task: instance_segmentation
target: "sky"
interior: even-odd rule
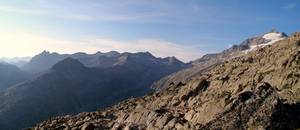
[[[0,57],[16,57],[33,56],[45,50],[52,52],[65,53],[72,53],[79,52],[94,53],[98,51],[105,52],[114,50],[121,52],[131,52],[148,51],[158,57],[175,56],[181,60],[188,61],[196,59],[207,53],[215,53],[225,49],[235,44],[238,44],[247,38],[265,33],[274,28],[289,34],[300,30],[300,0],[207,0],[98,0],[0,0]]]

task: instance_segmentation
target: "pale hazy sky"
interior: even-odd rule
[[[230,0],[226,1],[216,0],[188,0],[184,1],[180,0],[0,0],[0,57],[14,57],[33,56],[45,50],[53,51],[61,53],[72,53],[80,51],[90,53],[94,53],[98,51],[109,51],[114,50],[122,52],[127,51],[131,52],[144,51],[148,51],[157,56],[163,57],[168,56],[175,56],[182,60],[187,61],[195,59],[206,53],[217,52],[224,49],[233,44],[238,44],[242,40],[251,36],[266,32],[275,27],[280,31],[291,33],[295,31],[299,31],[300,25],[300,5],[298,0],[254,0],[248,1]]]

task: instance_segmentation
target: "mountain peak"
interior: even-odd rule
[[[171,65],[176,64],[183,65],[184,63],[175,57],[173,56],[169,57],[164,58],[164,61],[165,59],[168,63],[169,64]]]
[[[106,53],[116,54],[119,54],[119,52],[117,51],[110,51]]]
[[[262,37],[268,40],[275,40],[281,38],[285,38],[288,36],[283,32],[278,32],[273,30],[273,31],[270,32],[263,35]]]
[[[115,56],[120,55],[120,53],[116,51],[110,51],[104,54],[109,57],[111,56]]]
[[[52,54],[50,51],[44,50],[44,51],[37,55],[37,56],[44,57],[45,56],[49,56],[60,55],[60,54],[56,52],[52,52]]]
[[[120,57],[124,57],[125,59],[125,56],[127,60],[129,57],[136,58],[155,58],[151,53],[147,52],[141,52],[133,53],[125,52],[123,53],[122,53]]]
[[[142,52],[133,53],[131,54],[141,56],[150,57],[154,57],[150,52],[146,51],[147,52]]]
[[[46,50],[45,50],[38,55],[46,55],[50,54],[50,52]]]
[[[239,45],[235,45],[231,48],[227,50],[232,51],[242,51],[247,52],[255,50],[258,48],[265,47],[263,46],[270,45],[277,42],[278,41],[282,40],[288,37],[284,32],[279,32],[274,29],[272,29],[272,30],[268,32],[258,36],[250,38],[247,39],[240,44]]]

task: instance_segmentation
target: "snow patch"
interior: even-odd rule
[[[268,33],[264,35],[263,34],[263,38],[269,40],[276,40],[284,37],[283,36],[281,33]]]
[[[256,45],[254,45],[250,46],[250,49],[243,51],[246,52],[247,52],[255,50],[259,48],[261,48],[265,46],[270,45],[285,38],[282,33],[281,33],[271,32],[273,33],[268,33],[262,36],[262,37],[268,41],[268,42],[262,44]]]

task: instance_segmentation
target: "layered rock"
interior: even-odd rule
[[[92,126],[91,129],[146,129],[153,130],[164,129],[168,130],[207,129],[288,129],[295,129],[300,128],[300,81],[300,40],[299,33],[297,33],[286,39],[282,40],[271,46],[260,48],[245,55],[217,65],[209,70],[198,73],[185,83],[172,83],[167,87],[158,92],[139,98],[130,99],[112,107],[94,112],[83,113],[73,116],[55,117],[36,125],[33,129],[83,129],[87,126]]]

